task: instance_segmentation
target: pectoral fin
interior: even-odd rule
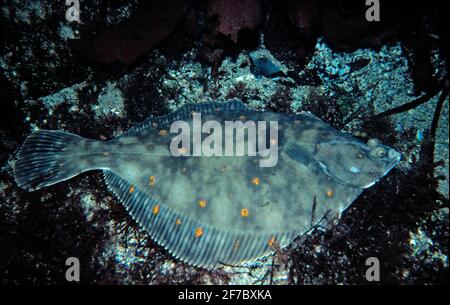
[[[288,143],[285,151],[288,156],[292,159],[308,167],[309,167],[313,164],[317,162],[313,155],[309,152],[303,147],[298,144],[294,143]]]

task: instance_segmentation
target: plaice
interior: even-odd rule
[[[367,145],[332,127],[309,113],[289,114],[253,111],[238,100],[186,105],[168,116],[150,118],[122,135],[109,141],[98,141],[59,131],[40,130],[31,134],[20,149],[13,164],[14,177],[19,186],[30,191],[57,183],[89,170],[102,170],[107,187],[122,203],[130,214],[153,238],[177,258],[195,266],[213,268],[220,264],[235,265],[260,258],[291,242],[294,237],[308,230],[327,214],[340,214],[357,198],[364,188],[371,186],[398,164],[401,156],[398,152],[376,141],[369,141]],[[203,121],[214,121],[224,127],[227,122],[271,122],[277,122],[276,140],[270,132],[265,135],[257,134],[258,140],[265,136],[266,144],[276,144],[277,161],[275,166],[262,167],[260,161],[266,158],[258,145],[256,155],[233,156],[219,155],[212,156],[185,154],[174,156],[170,148],[177,133],[170,132],[174,122],[184,122],[186,126],[193,127],[194,113],[200,113]],[[211,132],[200,134],[201,142],[211,136]],[[244,137],[244,146],[249,147],[249,137]],[[189,139],[194,147],[193,134]]]

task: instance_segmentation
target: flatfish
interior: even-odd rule
[[[334,128],[307,112],[291,114],[254,111],[237,99],[225,101],[186,105],[166,116],[151,117],[115,138],[107,141],[87,139],[70,133],[53,130],[38,130],[30,134],[14,158],[12,165],[15,182],[23,189],[33,191],[68,179],[88,170],[102,170],[106,186],[120,201],[135,220],[148,232],[152,239],[167,249],[175,258],[193,265],[211,269],[221,264],[234,265],[256,260],[288,244],[297,236],[309,230],[328,214],[339,215],[357,198],[364,188],[370,187],[400,162],[400,153],[374,139],[364,143]]]

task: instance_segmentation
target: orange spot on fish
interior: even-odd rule
[[[197,238],[201,237],[204,233],[203,229],[201,227],[197,227],[195,230],[195,237]]]
[[[135,189],[134,185],[131,185],[129,189],[129,193],[132,194],[135,190]]]
[[[243,115],[242,115],[238,118],[243,121],[244,120],[247,118]]]
[[[203,199],[198,201],[198,205],[202,208],[205,208],[207,204],[206,200]]]
[[[272,248],[275,246],[276,240],[275,236],[272,236],[268,241],[268,245],[271,249]]]
[[[330,198],[333,196],[333,191],[332,190],[328,190],[326,193],[327,197]]]
[[[249,210],[248,208],[245,208],[241,209],[240,215],[243,217],[248,217],[249,215]]]
[[[153,211],[152,211],[154,215],[157,215],[159,213],[160,209],[160,205],[158,203],[154,208],[153,206]]]
[[[167,130],[163,130],[165,129],[161,130],[160,129],[159,134],[161,136],[166,136],[167,134]]]
[[[260,180],[259,177],[254,177],[252,180],[252,184],[255,185],[259,185],[260,184]]]
[[[275,139],[271,139],[270,142],[273,146],[274,145],[278,143],[277,142]]]
[[[155,182],[155,176],[150,176],[149,179],[149,186],[154,186]]]
[[[182,223],[180,219],[176,219],[175,223],[176,225],[180,225]]]

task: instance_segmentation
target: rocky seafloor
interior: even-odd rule
[[[9,1],[1,3],[0,96],[0,284],[65,284],[66,257],[76,257],[80,259],[82,283],[111,284],[365,284],[366,258],[377,257],[381,264],[381,284],[425,284],[448,283],[449,194],[448,189],[448,32],[441,27],[448,14],[431,1],[426,8],[393,19],[396,9],[387,10],[386,21],[380,26],[368,26],[357,18],[362,10],[349,8],[352,1],[335,1],[338,6],[322,1],[244,1],[237,10],[225,0],[183,1],[80,1],[80,22],[68,22],[65,17],[67,6],[57,1]],[[373,187],[366,190],[341,217],[326,228],[317,228],[298,238],[287,248],[257,262],[238,267],[224,266],[211,271],[193,267],[175,260],[132,220],[123,207],[106,189],[99,172],[85,173],[62,183],[30,193],[15,186],[10,167],[14,154],[30,131],[42,128],[64,130],[95,139],[111,139],[149,116],[167,114],[187,103],[219,101],[235,97],[257,110],[285,112],[309,111],[330,124],[364,141],[374,137],[402,152],[401,164]]]

